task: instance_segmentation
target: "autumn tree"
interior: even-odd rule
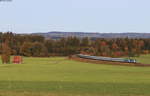
[[[4,64],[6,64],[10,63],[10,59],[11,51],[10,47],[8,46],[8,42],[4,42],[6,43],[2,43],[2,53],[1,57],[3,65]]]
[[[46,47],[44,46],[45,45],[39,42],[36,42],[32,44],[32,50],[31,50],[33,54],[32,55],[32,56],[37,57],[44,57],[48,56],[48,51]]]
[[[28,57],[33,56],[32,49],[32,43],[30,42],[24,42],[20,49],[20,54],[24,56],[30,56]]]
[[[149,54],[150,52],[150,40],[149,38],[145,39],[141,38],[142,39],[134,38],[86,38],[68,37],[53,39],[46,38],[46,40],[43,36],[31,34],[14,34],[11,32],[4,33],[0,32],[0,54],[5,53],[3,52],[2,51],[2,44],[4,48],[4,44],[7,40],[7,44],[5,45],[11,49],[10,51],[11,55],[15,55],[32,56],[36,57],[41,56],[50,56],[48,55],[55,56],[67,56],[69,55],[81,53],[94,55],[101,56],[117,57],[124,56],[138,56],[141,54]]]

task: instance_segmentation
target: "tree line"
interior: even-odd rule
[[[149,54],[150,52],[150,39],[143,39],[119,38],[115,38],[109,39],[101,38],[93,39],[87,38],[83,38],[71,37],[63,38],[56,40],[51,39],[47,39],[42,36],[35,35],[19,34],[13,34],[12,32],[2,33],[1,31],[0,36],[0,54],[5,54],[18,55],[31,57],[39,57],[58,56],[67,56],[75,54],[79,54],[79,53],[92,55],[101,56],[115,57],[126,56],[131,56],[129,57],[136,56],[140,56],[140,54]]]

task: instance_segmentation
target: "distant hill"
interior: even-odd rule
[[[73,36],[80,38],[86,37],[93,38],[127,38],[125,37],[132,38],[150,38],[150,33],[94,33],[90,32],[92,33],[80,32],[63,32],[51,31],[53,32],[41,33],[32,33],[32,35],[39,35],[43,36],[47,38],[55,39],[59,39],[63,37],[68,37],[72,36],[75,37]]]

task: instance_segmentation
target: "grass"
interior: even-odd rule
[[[138,62],[146,64],[150,64],[150,55],[146,54],[148,55],[142,55],[139,57],[135,57],[133,58],[138,60]]]
[[[134,67],[122,66],[104,65],[92,64],[69,60],[67,58],[63,57],[40,58],[33,58],[29,57],[31,58],[24,58],[24,63],[19,65],[15,64],[0,64],[0,96],[150,96],[150,75],[149,77],[150,71],[150,67]],[[146,55],[139,58],[138,59],[137,57],[138,61],[145,63],[149,63],[148,57],[150,59],[150,55]]]

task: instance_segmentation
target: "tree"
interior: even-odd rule
[[[10,47],[9,47],[7,42],[6,42],[2,44],[2,53],[1,57],[2,61],[3,64],[7,64],[10,63],[10,59],[11,51]]]
[[[32,50],[32,43],[28,42],[24,42],[20,49],[20,51],[21,55],[25,56],[29,56],[29,57],[33,55]]]
[[[45,45],[39,42],[32,43],[30,42],[25,42],[21,47],[20,52],[22,55],[27,56],[41,57],[45,57],[48,56],[48,52],[46,47],[44,46]]]
[[[35,57],[44,57],[48,56],[48,52],[46,47],[44,46],[45,45],[39,42],[35,42],[34,44],[33,42],[32,49],[32,53],[34,54],[31,54]]]

